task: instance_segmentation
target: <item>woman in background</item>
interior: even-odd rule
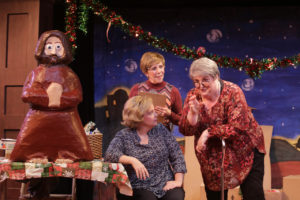
[[[184,200],[184,191],[182,186],[184,174],[187,170],[182,152],[174,136],[161,124],[157,124],[157,115],[154,109],[151,98],[144,96],[136,96],[129,99],[125,104],[123,112],[123,125],[128,126],[118,132],[110,144],[106,152],[105,160],[111,162],[119,162],[123,164],[128,174],[133,190],[133,197],[124,196],[118,193],[117,196],[118,199],[152,200],[164,199],[162,200]]]
[[[265,151],[263,134],[262,130],[254,118],[248,106],[244,95],[242,91],[236,84],[220,79],[220,73],[217,64],[212,60],[204,57],[194,61],[191,65],[189,74],[194,83],[195,87],[189,91],[185,101],[181,120],[179,124],[180,132],[187,136],[195,135],[195,151],[199,162],[201,166],[202,175],[204,180],[206,193],[208,200],[221,199],[221,178],[222,146],[221,141],[224,140],[226,144],[224,168],[224,175],[225,199],[227,199],[227,190],[240,185],[244,200],[264,200],[263,182],[264,170],[264,157]]]
[[[174,86],[164,81],[165,67],[165,61],[164,57],[160,54],[156,52],[147,52],[142,55],[140,62],[140,70],[144,73],[148,80],[144,82],[135,84],[131,89],[129,96],[129,98],[137,95],[141,92],[147,92],[151,93],[162,94],[166,96],[166,107],[156,106],[155,109],[158,115],[164,117],[164,125],[170,130],[172,130],[173,124],[178,125],[182,109],[182,101],[181,96],[178,89]]]

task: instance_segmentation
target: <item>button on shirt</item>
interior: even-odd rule
[[[148,144],[140,144],[141,140],[137,133],[136,129],[125,128],[118,132],[110,144],[106,152],[105,160],[112,162],[119,162],[119,158],[123,155],[131,156],[136,158],[144,164],[149,173],[149,177],[145,180],[138,179],[132,165],[124,165],[129,177],[133,189],[146,189],[154,193],[159,198],[165,195],[165,191],[163,189],[167,182],[174,180],[174,173],[186,173],[186,167],[183,155],[178,143],[175,138],[162,124],[158,124],[148,132]]]

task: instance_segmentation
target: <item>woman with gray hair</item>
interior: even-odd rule
[[[111,142],[106,152],[105,160],[112,162],[118,162],[123,163],[129,177],[133,190],[133,197],[123,195],[117,193],[118,200],[156,200],[160,199],[165,200],[184,200],[183,177],[186,171],[186,167],[183,155],[178,143],[175,138],[166,127],[161,124],[157,124],[157,116],[151,98],[146,96],[134,96],[128,100],[125,104],[123,112],[123,125],[128,127],[119,131]]]
[[[208,200],[221,199],[221,179],[222,155],[222,139],[226,144],[224,163],[224,177],[225,199],[227,199],[227,190],[240,185],[244,200],[264,200],[263,184],[264,166],[264,156],[265,152],[264,141],[262,130],[254,118],[248,106],[244,95],[240,87],[233,83],[220,79],[220,73],[217,65],[213,60],[203,57],[192,62],[189,72],[189,76],[193,81],[195,87],[189,91],[185,100],[182,116],[179,124],[180,132],[186,136],[195,136],[194,146],[196,155],[200,164],[205,187],[206,195]]]

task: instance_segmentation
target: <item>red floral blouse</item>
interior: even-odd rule
[[[206,148],[201,153],[195,152],[201,167],[202,174],[206,187],[211,190],[216,191],[221,191],[221,180],[220,178],[221,172],[222,150],[221,139],[225,140],[226,145],[224,167],[224,185],[225,189],[233,188],[241,184],[250,171],[253,163],[254,151],[256,147],[260,153],[265,153],[263,133],[261,128],[254,118],[248,106],[244,95],[241,89],[236,84],[226,81],[221,81],[222,89],[218,102],[211,108],[210,115],[206,110],[204,106],[200,107],[199,120],[195,126],[190,125],[187,119],[187,115],[189,110],[188,99],[195,94],[195,88],[191,89],[188,93],[185,101],[181,119],[179,123],[179,131],[186,136],[195,136],[194,146],[196,146],[198,140],[204,130],[208,129],[209,134],[210,136],[206,144]]]

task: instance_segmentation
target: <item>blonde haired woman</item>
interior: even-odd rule
[[[264,200],[264,194],[262,185],[264,173],[264,157],[265,151],[263,133],[248,107],[245,97],[241,89],[236,84],[220,79],[220,73],[217,64],[212,60],[204,57],[192,62],[190,69],[189,74],[194,83],[195,88],[191,89],[188,93],[185,101],[181,119],[179,123],[180,132],[187,136],[195,135],[195,150],[201,169],[205,185],[206,195],[208,200],[221,199],[221,179],[220,181],[222,155],[221,140],[225,140],[226,146],[224,169],[225,200],[227,197],[227,189],[234,188],[240,184],[244,200]]]
[[[181,150],[174,136],[161,124],[157,124],[157,117],[151,98],[144,96],[136,96],[129,99],[125,104],[123,112],[123,125],[128,127],[119,131],[111,142],[106,152],[105,160],[112,162],[119,162],[123,164],[128,174],[133,190],[133,197],[124,196],[118,193],[117,196],[118,199],[152,200],[162,199],[167,200],[184,200],[184,191],[182,187],[184,174],[186,171],[185,161]]]

